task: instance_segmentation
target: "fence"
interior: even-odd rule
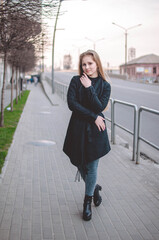
[[[114,145],[115,143],[115,126],[117,126],[127,132],[133,135],[133,149],[132,160],[135,161],[135,159],[137,164],[139,163],[140,149],[140,140],[141,140],[158,150],[159,150],[159,147],[154,144],[151,142],[140,136],[140,129],[141,117],[141,113],[142,111],[146,111],[151,113],[154,114],[159,115],[159,111],[152,109],[144,107],[140,107],[139,110],[136,105],[131,103],[126,102],[110,98],[111,104],[111,119],[110,119],[106,117],[107,120],[111,122],[111,141]],[[128,106],[134,109],[134,117],[133,128],[133,132],[121,125],[115,122],[115,106],[116,104],[120,104]],[[55,84],[55,90],[60,97],[65,101],[67,100],[67,95],[68,85],[56,81]]]
[[[141,116],[142,111],[150,112],[150,113],[154,114],[159,115],[159,111],[152,109],[141,106],[139,109],[138,114],[138,121],[137,136],[137,144],[136,159],[136,163],[139,163],[140,147],[140,140],[144,141],[144,142],[158,150],[159,150],[159,147],[151,142],[140,136]]]
[[[65,101],[66,101],[67,95],[68,85],[64,84],[60,82],[56,81],[54,84],[55,86],[55,90],[58,95]]]
[[[115,126],[117,126],[127,132],[131,134],[132,136],[133,134],[133,153],[132,158],[133,162],[135,160],[136,152],[136,145],[137,129],[137,106],[134,104],[133,104],[126,102],[110,98],[112,99],[110,99],[111,103],[111,119],[108,120],[111,122],[111,141],[114,145],[115,143]],[[134,122],[133,132],[119,124],[118,125],[115,121],[115,105],[118,104],[125,105],[134,109],[134,120],[133,124]]]

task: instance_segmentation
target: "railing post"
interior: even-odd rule
[[[136,164],[139,164],[140,154],[140,121],[141,123],[140,118],[142,109],[140,107],[138,113],[138,117],[137,132],[137,141],[136,145],[137,143],[136,157]]]
[[[115,102],[112,98],[111,100],[111,141],[114,145],[115,143],[115,117],[114,104]]]
[[[137,117],[138,109],[136,105],[134,105],[134,129],[133,144],[133,152],[132,161],[135,161],[136,157],[136,153],[137,141]]]
[[[54,83],[55,89],[54,89],[56,93],[56,83]]]
[[[62,98],[64,101],[64,84],[62,87]]]

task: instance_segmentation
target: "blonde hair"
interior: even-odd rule
[[[104,73],[103,67],[102,66],[101,61],[98,54],[93,50],[88,50],[86,51],[81,54],[80,53],[79,62],[79,66],[78,68],[80,69],[78,69],[80,77],[83,73],[82,64],[82,60],[84,56],[92,56],[94,62],[95,61],[97,65],[97,71],[99,76],[102,77],[103,80],[108,81],[108,75]]]
[[[102,66],[101,61],[98,54],[93,50],[88,50],[86,51],[81,54],[80,53],[79,62],[79,69],[78,69],[80,77],[83,73],[82,64],[82,60],[84,56],[92,56],[93,60],[96,62],[97,66],[98,75],[102,77],[102,79],[108,82],[110,82],[110,80],[108,75],[105,71],[105,74]],[[108,110],[110,105],[110,99],[106,107],[103,111],[104,112]]]

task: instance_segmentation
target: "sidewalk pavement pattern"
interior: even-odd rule
[[[87,222],[82,220],[82,216],[84,192],[84,182],[74,182],[76,172],[76,168],[71,164],[68,158],[62,151],[63,142],[71,112],[67,109],[67,104],[64,102],[55,94],[50,97],[56,105],[52,106],[44,94],[40,84],[36,86],[29,86],[31,91],[15,133],[13,142],[8,153],[1,177],[0,190],[0,240],[99,240],[144,240],[159,239],[159,189],[158,185],[159,181],[159,167],[150,161],[142,162],[138,165],[131,161],[131,151],[119,145],[111,145],[112,151],[100,160],[98,176],[98,183],[102,185],[103,189],[101,193],[103,199],[102,204],[98,207],[92,206],[93,215],[91,221]],[[46,82],[47,90],[49,87]]]

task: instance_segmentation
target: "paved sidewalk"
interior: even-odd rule
[[[113,145],[110,153],[101,159],[99,166],[98,182],[103,186],[102,195],[103,201],[100,207],[96,207],[92,206],[93,216],[91,222],[86,222],[82,220],[82,215],[84,191],[84,186],[83,182],[74,182],[76,172],[76,168],[70,164],[69,160],[66,155],[62,152],[62,148],[68,122],[71,114],[66,105],[56,94],[50,97],[54,104],[59,104],[54,106],[50,103],[44,94],[40,84],[36,86],[29,86],[31,91],[16,131],[14,136],[14,140],[9,151],[1,178],[0,189],[0,240],[99,240],[144,240],[159,239],[159,169],[157,165],[147,161],[143,161],[138,165],[131,161],[131,151],[119,145]],[[48,91],[50,87],[46,82],[45,86]]]

